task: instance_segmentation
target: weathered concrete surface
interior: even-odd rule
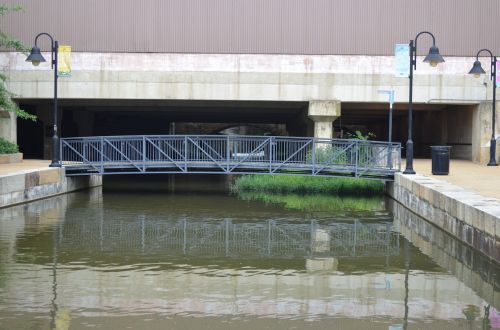
[[[308,117],[313,120],[314,124],[314,137],[319,138],[331,139],[333,136],[333,128],[332,124],[341,114],[341,106],[339,101],[310,101],[308,109]]]
[[[468,169],[468,173],[464,174],[465,180],[469,182],[468,187],[477,187],[477,192],[465,188],[440,179],[447,177],[417,174],[413,175],[396,174],[394,183],[387,183],[387,191],[389,195],[409,209],[463,242],[500,263],[500,199],[479,194],[482,186],[488,186],[499,187],[494,183],[499,180],[498,169],[469,163],[471,165],[462,167]],[[496,174],[484,175],[479,179],[471,168],[476,166],[476,173],[482,169],[490,171],[497,170]],[[452,163],[449,171],[453,171],[455,165],[455,172],[459,166]],[[459,181],[455,175],[455,180]]]
[[[12,112],[4,111],[0,109],[0,137],[1,137],[9,141],[16,143],[17,141],[17,135],[16,114]]]
[[[408,78],[394,78],[394,56],[292,55],[222,54],[76,53],[72,53],[72,77],[59,79],[59,97],[78,99],[165,99],[200,100],[264,100],[287,101],[336,100],[344,102],[387,102],[386,96],[378,93],[378,89],[395,89],[395,102],[408,102]],[[488,92],[483,85],[483,79],[475,79],[466,74],[475,58],[450,57],[440,66],[433,68],[421,62],[422,58],[417,59],[419,64],[415,72],[413,102],[418,103],[480,103]],[[21,98],[53,98],[53,77],[50,65],[45,63],[36,68],[25,61],[25,55],[13,53],[0,53],[0,68],[6,71],[9,77],[8,87]]]
[[[492,101],[480,103],[474,110],[472,124],[472,160],[479,163],[488,163],[490,156],[490,143],[492,135]],[[495,137],[497,141],[496,150],[496,160],[498,164],[500,161],[500,141],[498,141],[500,136],[500,115],[497,113],[500,112],[500,102],[496,102],[496,122]]]
[[[64,168],[48,168],[49,162],[41,161],[33,161],[31,162],[23,162],[15,164],[0,164],[0,207],[4,207],[36,200],[69,192],[102,185],[102,177],[98,176],[82,177],[66,177]]]
[[[0,154],[0,164],[21,163],[19,162],[21,162],[23,158],[23,154],[21,153],[15,153],[13,154]]]

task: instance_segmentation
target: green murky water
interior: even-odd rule
[[[302,198],[295,196],[243,196],[239,198],[210,189],[199,192],[119,192],[94,189],[0,210],[0,329],[127,329],[490,329],[500,328],[500,317],[495,307],[499,288],[496,266],[400,207],[382,199],[359,200],[331,198]]]

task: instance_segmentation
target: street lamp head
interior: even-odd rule
[[[440,55],[438,47],[434,46],[431,46],[428,54],[423,61],[428,63],[433,67],[437,66],[437,64],[444,62],[444,60],[442,56]]]
[[[479,78],[481,74],[484,74],[485,72],[481,65],[481,62],[478,60],[477,59],[474,63],[472,69],[468,73],[474,75],[474,77]]]
[[[33,46],[31,51],[29,55],[26,60],[27,62],[31,62],[34,66],[38,66],[40,63],[41,62],[46,62],[45,58],[42,55],[40,51],[40,48],[36,46]]]

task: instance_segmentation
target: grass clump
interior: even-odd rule
[[[0,138],[0,154],[9,154],[18,153],[19,151],[18,145],[3,138]]]
[[[337,178],[323,177],[301,176],[258,175],[246,175],[236,179],[231,188],[234,193],[249,192],[262,192],[284,194],[318,194],[370,196],[371,195],[379,195],[384,193],[384,183],[380,181],[351,178]]]

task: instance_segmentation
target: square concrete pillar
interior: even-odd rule
[[[340,101],[333,100],[331,101],[310,101],[308,111],[308,117],[313,120],[314,124],[314,138],[323,138],[332,139],[333,129],[332,123],[341,115],[341,108]]]
[[[492,102],[481,102],[476,108],[473,113],[472,134],[472,160],[477,163],[486,164],[488,163],[490,156],[490,144],[492,132]],[[496,156],[497,164],[500,160],[500,144],[499,146],[500,125],[499,121],[500,117],[498,113],[500,110],[500,102],[496,102],[496,127],[495,132],[497,141],[496,148]]]
[[[5,111],[0,108],[0,137],[12,142],[17,143],[17,120],[16,122],[17,117],[14,112]]]

